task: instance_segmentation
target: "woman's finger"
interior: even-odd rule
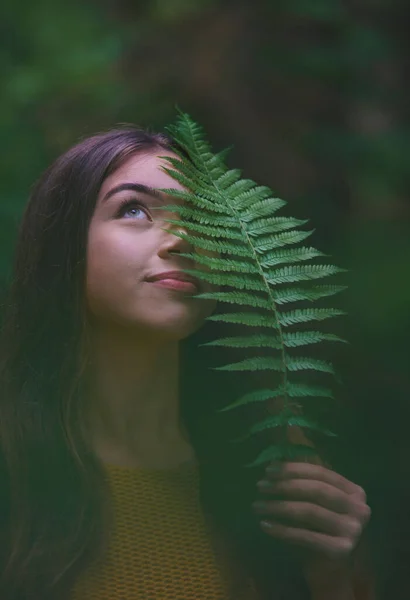
[[[319,505],[331,511],[342,514],[348,514],[362,518],[370,510],[366,503],[359,496],[350,495],[331,485],[320,481],[309,479],[279,479],[274,480],[262,480],[256,484],[260,492],[266,493],[274,495],[278,498],[283,498],[287,500],[295,500],[308,502]]]
[[[366,495],[363,489],[334,471],[323,466],[309,463],[284,462],[282,463],[272,463],[266,469],[267,478],[272,480],[285,479],[309,479],[318,480],[335,487],[348,494],[351,494],[366,499]]]
[[[272,515],[284,524],[288,523],[289,526],[315,531],[332,536],[347,537],[355,540],[359,538],[362,532],[363,524],[361,520],[349,515],[343,515],[335,513],[320,506],[306,502],[277,501],[255,502],[253,506],[256,513],[261,514]]]
[[[345,558],[352,552],[356,544],[356,540],[346,537],[338,537],[295,527],[291,527],[271,521],[261,521],[261,528],[267,533],[276,539],[280,539],[286,542],[311,551],[319,553],[333,559]]]

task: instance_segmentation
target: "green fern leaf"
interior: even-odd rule
[[[297,426],[318,430],[319,426],[314,420],[299,412],[302,400],[309,407],[309,398],[332,398],[332,389],[292,379],[294,371],[302,380],[304,371],[311,371],[314,375],[334,374],[333,366],[325,361],[308,357],[291,356],[288,349],[330,342],[344,342],[337,336],[327,332],[298,330],[296,326],[344,315],[343,311],[334,308],[306,307],[306,303],[313,303],[342,291],[343,285],[314,285],[314,281],[339,274],[345,271],[330,264],[316,264],[311,262],[326,255],[301,243],[314,232],[300,230],[308,221],[285,216],[276,216],[276,212],[286,206],[286,202],[276,197],[268,187],[259,185],[249,179],[241,179],[241,170],[228,168],[225,163],[226,151],[215,155],[205,138],[203,129],[187,115],[180,112],[176,125],[168,128],[177,145],[175,156],[165,158],[170,166],[163,169],[183,186],[184,190],[167,190],[168,196],[179,201],[164,208],[178,217],[166,220],[170,224],[185,227],[187,232],[173,231],[175,235],[192,245],[193,251],[178,255],[192,263],[185,271],[216,286],[232,288],[224,291],[217,289],[197,295],[194,299],[213,299],[217,302],[249,307],[249,312],[213,313],[206,320],[235,325],[240,324],[248,328],[249,334],[219,338],[202,345],[248,349],[249,355],[243,360],[214,368],[221,371],[271,371],[276,383],[273,389],[257,390],[240,397],[223,411],[255,402],[266,402],[280,396],[283,412],[251,427],[250,433],[281,426],[288,427]],[[265,449],[249,467],[271,460],[317,454],[310,446],[299,446],[285,442]],[[289,303],[301,303],[301,308],[283,311],[281,307]],[[253,355],[259,348],[266,348],[268,356]],[[297,417],[292,411],[296,406],[298,410]]]
[[[214,370],[241,371],[271,370],[278,371],[282,372],[286,370],[286,364],[280,359],[269,358],[261,357],[256,357],[243,360],[236,363],[233,363],[219,367],[214,367]]]
[[[247,202],[248,195],[247,197],[246,194],[255,188],[255,184],[252,180],[246,179],[241,179],[233,183],[230,187],[230,195],[234,196],[237,200],[236,207],[238,210],[241,206],[241,202]]]
[[[202,157],[205,162],[209,171],[216,167],[220,167],[221,163],[225,167],[224,163],[229,153],[234,147],[231,146],[213,155],[211,151],[203,154]]]
[[[198,220],[201,224],[221,226],[221,225],[235,229],[242,229],[236,217],[230,216],[225,213],[221,221],[221,217],[222,211],[208,211],[208,205],[206,205],[207,210],[204,210],[199,213],[195,207],[180,205],[168,205],[162,206],[152,206],[153,211],[158,210],[162,212],[167,212],[179,214],[183,219],[192,220]]]
[[[252,208],[263,201],[268,200],[272,201],[276,200],[272,196],[272,191],[266,186],[259,186],[250,180],[240,180],[247,182],[246,187],[241,190],[238,189],[238,184],[236,184],[236,190],[234,190],[236,200],[235,204],[235,208],[239,211],[247,212],[251,201]],[[281,200],[279,208],[284,205],[284,201]],[[273,214],[270,210],[269,215]]]
[[[194,259],[199,263],[204,265],[214,270],[252,274],[257,274],[259,271],[255,264],[249,261],[243,261],[233,260],[229,258],[210,257],[205,255],[196,255],[193,253],[180,253],[179,256],[185,258]]]
[[[341,310],[329,308],[311,308],[307,309],[300,309],[279,313],[278,319],[280,324],[284,326],[288,326],[301,323],[305,323],[316,320],[317,321],[321,321],[330,318],[340,316],[345,314],[345,312]]]
[[[264,389],[251,392],[244,395],[229,405],[219,410],[218,412],[224,412],[238,407],[247,405],[256,402],[262,402],[280,397],[286,397],[286,395],[292,398],[304,398],[308,397],[333,399],[333,395],[330,389],[319,386],[315,386],[303,384],[299,384],[287,382],[286,387],[280,386],[273,390],[271,389]]]
[[[187,163],[187,162],[183,160],[185,158],[183,154],[177,151],[176,154],[178,154],[179,160],[172,157],[159,157],[167,160],[174,168],[188,175],[193,173],[191,171],[195,168],[201,178],[208,181],[208,177],[206,180],[202,171],[203,164],[205,164],[207,168],[207,176],[212,172],[212,177],[216,178],[228,170],[224,162],[224,157],[226,157],[229,152],[229,148],[223,150],[217,154],[213,155],[210,151],[207,151],[205,147],[200,154],[191,154],[191,161]],[[184,161],[181,163],[181,159]]]
[[[280,305],[292,302],[307,301],[311,302],[327,296],[334,295],[346,289],[346,286],[328,285],[330,286],[312,286],[308,288],[293,287],[289,288],[276,289],[274,294],[275,302]]]
[[[220,188],[229,192],[229,188],[240,179],[241,173],[240,169],[231,169],[224,173],[216,180],[215,184]]]
[[[277,328],[277,322],[274,315],[270,314],[265,315],[256,313],[229,313],[225,314],[215,314],[207,317],[207,320],[236,324],[240,324],[255,327],[266,327]]]
[[[221,274],[197,270],[195,269],[184,269],[185,272],[215,285],[222,285],[234,287],[238,289],[245,289],[259,291],[266,291],[266,284],[258,278],[250,276],[246,278],[239,275],[231,274]]]
[[[342,272],[341,269],[332,265],[297,265],[295,266],[289,266],[274,270],[269,272],[268,276],[268,280],[272,285],[276,285],[284,283],[297,282],[316,279],[330,276]]]
[[[185,174],[184,176],[180,171],[178,171],[164,167],[163,166],[163,170],[169,175],[179,182],[184,187],[189,189],[190,181],[189,176],[188,178]],[[205,190],[212,192],[212,188],[208,186],[205,184],[203,184]]]
[[[253,426],[250,431],[250,435],[269,429],[280,427],[290,427],[294,426],[304,428],[308,428],[314,431],[319,432],[325,435],[334,437],[337,436],[333,432],[314,421],[305,417],[301,416],[290,415],[282,412],[281,414],[269,417],[260,423]]]
[[[311,247],[302,247],[297,248],[281,249],[270,252],[266,252],[261,258],[261,264],[264,269],[282,264],[291,263],[296,263],[310,260],[317,257],[324,257],[325,254]]]
[[[288,348],[304,346],[314,344],[325,341],[334,342],[342,342],[346,343],[346,341],[336,335],[317,331],[305,331],[301,332],[283,332],[283,341],[284,345]]]
[[[281,349],[281,341],[278,337],[259,334],[255,335],[250,335],[245,337],[237,336],[239,337],[221,338],[205,343],[199,345],[202,346],[219,346],[243,348],[262,347],[268,347],[274,349]]]
[[[254,258],[254,253],[249,247],[243,244],[236,244],[223,241],[224,242],[212,239],[212,240],[200,237],[196,238],[181,232],[173,231],[172,234],[194,245],[198,248],[217,253],[222,254],[226,253],[227,254],[250,258]],[[168,228],[160,228],[163,230],[169,233]]]
[[[195,296],[195,298],[207,300],[214,300],[219,302],[249,306],[267,309],[271,308],[269,301],[254,294],[250,294],[234,290],[229,292],[216,292],[202,293]]]
[[[232,409],[247,405],[251,403],[258,402],[262,402],[276,398],[283,395],[283,388],[278,388],[274,390],[268,389],[262,389],[253,391],[242,396],[234,402],[227,406],[223,408],[218,410],[217,412],[225,412]]]
[[[166,160],[173,168],[167,167],[163,167],[163,170],[169,174],[176,179],[175,175],[181,174],[189,178],[200,180],[203,185],[209,186],[209,180],[206,176],[202,171],[200,167],[200,163],[194,159],[190,161],[181,161],[181,154],[179,154],[178,158],[161,156],[161,158]]]
[[[329,363],[321,360],[309,358],[301,357],[292,357],[286,356],[286,362],[288,370],[290,371],[313,370],[325,372],[332,374],[334,374],[334,367]]]
[[[280,444],[270,446],[265,450],[259,454],[257,458],[252,462],[244,466],[249,468],[259,466],[265,463],[280,461],[285,460],[293,461],[297,459],[307,459],[311,457],[317,457],[318,454],[316,450],[310,446],[298,444]]]
[[[178,231],[172,232],[172,234],[185,240],[193,246],[199,247],[206,242],[213,241],[213,240],[202,238],[196,234],[192,234],[188,233],[186,234],[179,230]],[[169,230],[166,228],[160,228],[160,229],[169,233]],[[219,242],[215,242],[220,245],[224,244],[224,242]]]
[[[226,227],[219,227],[203,225],[189,221],[185,221],[174,219],[164,219],[165,222],[176,225],[180,227],[185,227],[193,231],[198,232],[204,235],[224,239],[232,239],[243,240],[243,233],[240,231],[236,231],[230,226]]]
[[[332,391],[328,388],[323,387],[297,383],[292,383],[288,381],[286,387],[286,394],[292,398],[302,398],[307,397],[322,398],[326,398],[333,399],[333,395]]]
[[[298,243],[304,240],[312,234],[314,230],[308,231],[301,231],[294,230],[288,231],[279,234],[258,238],[255,242],[254,248],[257,253],[263,254],[267,251],[284,246]]]
[[[297,226],[306,224],[309,221],[282,217],[272,217],[270,218],[260,218],[252,222],[251,225],[246,228],[247,233],[251,236],[255,237],[267,234],[272,234],[291,229]]]
[[[262,189],[268,189],[268,194],[264,195],[263,191],[256,191],[248,192],[243,197],[239,196],[236,200],[235,205],[236,209],[240,212],[240,220],[246,223],[252,223],[254,220],[265,217],[270,217],[279,209],[286,205],[286,202],[278,198],[272,198],[269,189],[261,186],[261,188],[255,188],[255,190]],[[253,196],[255,192],[256,197]]]
[[[185,202],[187,205],[186,207],[179,205],[171,205],[152,206],[151,211],[170,212],[174,212],[179,214],[181,208],[190,208],[188,204],[192,204],[192,195],[188,192],[166,188],[162,188],[157,191],[159,191],[181,201]],[[196,197],[196,202],[195,206],[198,206],[208,213],[214,213],[225,218],[230,218],[231,212],[228,207],[219,205],[213,202],[213,195],[210,193],[203,192]]]

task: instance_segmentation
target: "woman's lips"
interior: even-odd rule
[[[198,293],[198,287],[192,282],[169,278],[162,279],[158,279],[150,283],[152,283],[159,286],[168,288],[183,292],[194,293]]]

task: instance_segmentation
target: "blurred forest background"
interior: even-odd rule
[[[316,229],[312,244],[331,255],[333,262],[348,269],[349,290],[337,299],[350,314],[341,327],[351,343],[342,361],[343,399],[347,408],[344,469],[367,487],[377,515],[387,505],[386,513],[398,515],[402,505],[408,513],[409,415],[410,354],[408,347],[410,315],[410,132],[409,125],[410,53],[410,4],[396,0],[146,0],[88,0],[19,2],[3,0],[0,19],[1,61],[0,133],[2,141],[0,168],[0,288],[6,290],[18,222],[33,183],[50,161],[81,137],[126,121],[159,130],[175,118],[176,103],[204,126],[216,150],[234,144],[229,163],[242,169],[245,175],[272,187],[276,194],[290,202],[285,214],[309,219]]]

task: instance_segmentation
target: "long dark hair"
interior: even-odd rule
[[[88,230],[101,183],[133,154],[164,149],[171,150],[175,147],[170,137],[127,126],[96,135],[80,142],[53,163],[34,187],[23,217],[17,242],[13,277],[3,313],[3,326],[0,343],[0,517],[2,521],[0,551],[2,574],[0,588],[2,600],[51,599],[64,597],[80,570],[106,546],[104,533],[110,515],[102,467],[91,452],[81,427],[81,400],[83,392],[83,376],[87,361],[85,340],[86,324],[84,296],[85,263]],[[250,503],[254,499],[257,473],[240,469],[246,455],[246,446],[234,446],[227,441],[241,430],[240,418],[216,416],[215,409],[232,399],[238,389],[204,373],[203,365],[210,356],[196,352],[197,343],[212,332],[206,328],[182,343],[182,416],[200,460],[201,491],[204,510],[212,516],[220,531],[237,541],[238,556],[246,562],[263,589],[271,587],[263,574],[268,567],[270,577],[283,571],[283,551],[275,553],[274,544],[258,531],[257,521],[252,521]]]

